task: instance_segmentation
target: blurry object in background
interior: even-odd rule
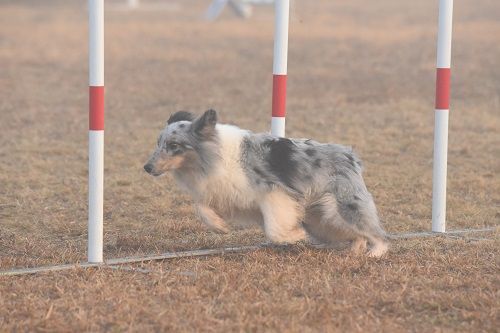
[[[211,21],[216,20],[228,3],[230,7],[238,16],[244,18],[249,18],[252,14],[252,5],[270,5],[274,3],[274,0],[214,0],[210,5],[205,14],[205,18]]]
[[[205,19],[212,21],[216,19],[221,13],[228,3],[230,6],[237,15],[243,18],[247,18],[251,16],[252,12],[252,8],[251,8],[250,4],[244,3],[242,1],[234,0],[214,0],[210,5],[205,14]]]
[[[169,0],[160,1],[152,2],[140,0],[124,0],[105,5],[107,10],[121,10],[125,11],[132,10],[144,10],[148,11],[155,10],[165,10],[174,11],[179,10],[179,3],[173,3]]]

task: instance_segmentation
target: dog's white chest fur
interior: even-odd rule
[[[246,209],[253,208],[256,204],[255,191],[250,187],[249,180],[242,167],[240,162],[241,156],[241,145],[242,141],[248,132],[240,129],[234,126],[218,124],[216,128],[218,133],[221,159],[216,164],[214,169],[205,180],[201,190],[204,203],[216,209],[222,213],[226,213],[231,214],[234,209]]]

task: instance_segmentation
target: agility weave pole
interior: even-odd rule
[[[281,137],[285,136],[286,97],[287,77],[287,64],[288,42],[289,12],[289,0],[275,0],[275,16],[274,39],[273,72],[272,112],[271,130],[271,134]]]
[[[204,256],[208,256],[229,254],[242,253],[269,248],[286,248],[288,245],[276,245],[269,243],[263,243],[256,245],[233,247],[172,252],[155,255],[109,259],[99,263],[84,262],[73,264],[67,264],[15,269],[0,271],[0,276],[26,275],[47,272],[51,272],[76,269],[81,268],[104,267],[110,267],[119,265],[182,258],[190,258]],[[402,233],[389,235],[389,238],[394,240],[403,239],[456,236],[473,233],[482,233],[493,232],[499,228],[493,227],[478,229],[468,229],[449,231],[445,233],[433,232]],[[328,249],[328,246],[320,245],[308,245],[311,247],[321,249]]]
[[[89,26],[89,167],[88,194],[89,198],[88,215],[88,263],[99,263],[103,262],[103,192],[104,170],[104,0],[88,0]]]
[[[439,0],[439,6],[437,48],[436,91],[435,110],[435,122],[434,145],[433,168],[432,221],[432,231],[437,232],[445,232],[446,228],[446,194],[447,172],[448,129],[450,90],[450,78],[452,23],[453,0]]]

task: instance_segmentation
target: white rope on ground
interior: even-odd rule
[[[390,239],[407,239],[412,238],[433,237],[453,235],[457,235],[470,233],[487,232],[495,231],[498,228],[492,227],[486,227],[488,228],[474,229],[468,229],[449,231],[443,233],[439,232],[424,232],[406,233],[394,234],[389,236]]]
[[[67,264],[35,267],[31,268],[24,268],[0,271],[0,276],[15,275],[33,274],[37,273],[58,271],[82,268],[99,267],[103,267],[133,263],[179,258],[203,256],[207,256],[221,254],[238,253],[256,250],[264,248],[264,244],[259,245],[221,248],[213,249],[206,249],[186,251],[172,252],[156,255],[150,255],[138,257],[130,257],[110,259],[104,261],[104,263],[90,263],[86,262],[73,264]]]
[[[216,255],[247,252],[267,248],[277,247],[270,243],[263,243],[258,245],[220,248],[214,249],[206,249],[183,251],[173,252],[169,252],[157,255],[151,255],[136,257],[130,257],[110,259],[104,261],[104,263],[85,263],[68,264],[23,268],[0,271],[0,276],[8,276],[23,275],[76,269],[80,268],[105,267],[142,262],[192,257]],[[499,228],[492,227],[478,229],[468,229],[449,231],[445,233],[431,232],[402,233],[389,235],[389,238],[394,239],[426,238],[429,237],[442,237],[460,235],[471,233],[493,232]],[[312,246],[318,248],[325,248],[325,246]]]

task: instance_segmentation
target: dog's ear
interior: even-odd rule
[[[204,137],[208,139],[215,135],[215,128],[217,121],[217,113],[214,109],[209,109],[202,115],[195,120],[194,120],[192,125],[192,129],[195,133]]]
[[[167,122],[167,125],[169,125],[176,122],[183,121],[194,121],[192,120],[196,117],[193,114],[187,111],[178,111],[171,115]]]

